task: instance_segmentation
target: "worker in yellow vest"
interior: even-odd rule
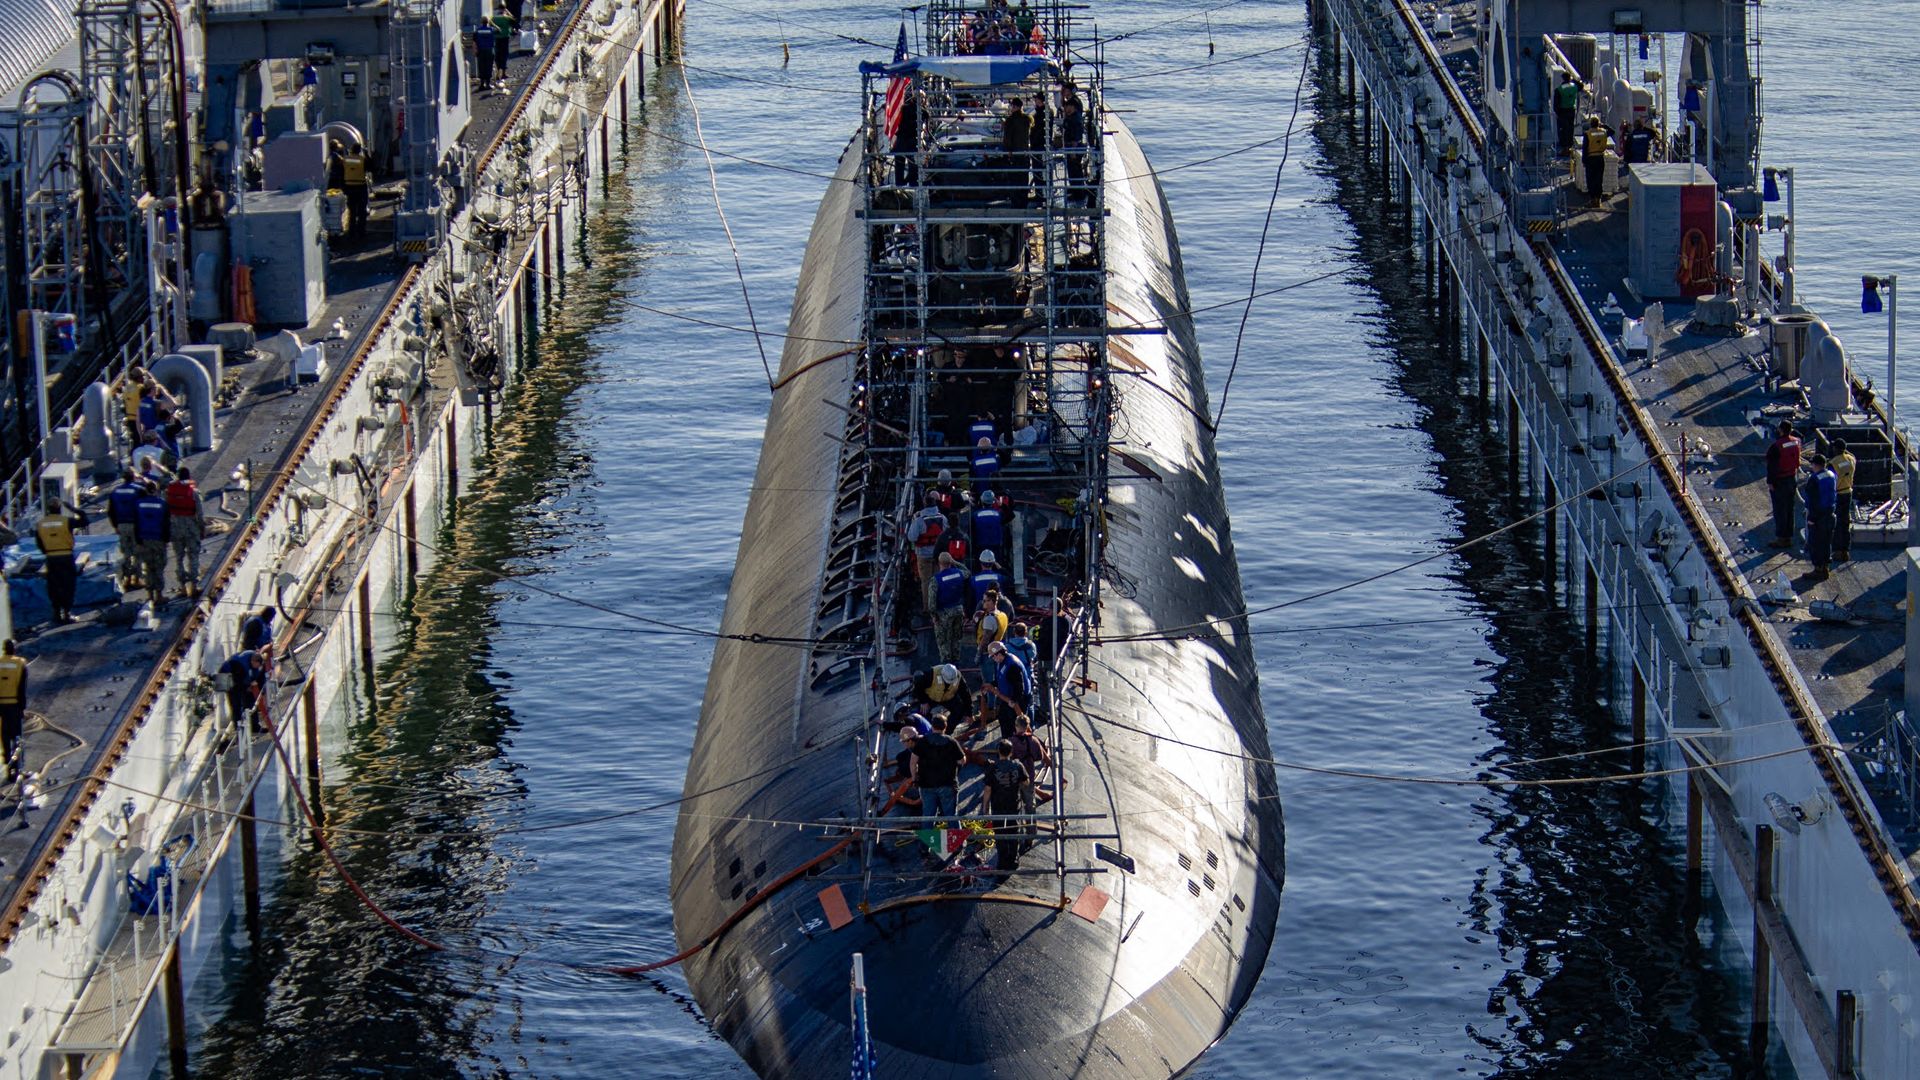
[[[1583,162],[1590,206],[1601,206],[1605,200],[1604,186],[1606,157],[1611,145],[1611,132],[1596,114],[1590,118],[1583,139]]]
[[[362,146],[356,142],[350,146],[342,158],[342,186],[347,199],[349,215],[348,237],[357,241],[365,236],[367,215],[369,211],[370,191],[369,165],[366,153]]]
[[[16,643],[10,638],[0,642],[0,761],[6,762],[9,776],[18,774],[20,762],[17,757],[23,732],[27,686],[27,660],[16,653]]]
[[[1828,463],[1836,478],[1836,495],[1835,520],[1832,547],[1832,563],[1850,562],[1851,516],[1857,459],[1851,453],[1844,439],[1835,437],[1832,441],[1833,452]]]
[[[43,515],[35,527],[35,539],[44,557],[47,591],[54,623],[64,624],[72,621],[71,610],[74,602],[77,580],[77,567],[75,559],[75,535],[89,524],[89,518],[80,509],[66,509],[56,495],[46,500]]]

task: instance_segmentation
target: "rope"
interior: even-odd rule
[[[754,311],[738,247],[723,206],[712,154],[705,140],[700,114],[685,66],[681,64],[679,72],[693,119],[697,138],[704,156],[716,213],[727,239],[749,322],[770,391],[773,387],[774,377]]]
[[[1261,231],[1249,287],[1249,298],[1242,312],[1237,331],[1232,361],[1222,390],[1220,403],[1214,414],[1213,426],[1217,429],[1227,403],[1240,358],[1245,333],[1253,306],[1252,295],[1257,294],[1260,271],[1285,168],[1290,156],[1291,139],[1299,113],[1306,79],[1312,57],[1312,52],[1303,52],[1301,63],[1280,161],[1277,166],[1269,202]]]
[[[1171,640],[1184,632],[1204,628],[1309,602],[1371,583],[1455,554],[1489,541],[1587,496],[1590,492],[1602,490],[1626,475],[1653,464],[1657,456],[1628,466],[1599,482],[1495,529],[1441,549],[1431,554],[1355,579],[1284,601],[1223,616],[1211,617],[1203,621],[1157,629],[1151,633],[1101,638],[1101,643],[1136,641]]]
[[[1552,778],[1506,778],[1494,777],[1460,778],[1426,775],[1404,775],[1328,766],[1319,766],[1252,755],[1191,742],[1130,725],[1107,717],[1099,717],[1076,708],[1090,720],[1188,748],[1284,770],[1344,778],[1429,786],[1516,788],[1521,787],[1569,787],[1641,780],[1694,773],[1820,751],[1845,752],[1846,748],[1827,743],[1819,743],[1702,764],[1615,774]],[[1137,812],[1143,814],[1230,804],[1248,799],[1215,801]],[[1721,733],[1728,735],[1743,733],[1742,729]]]

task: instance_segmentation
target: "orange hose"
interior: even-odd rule
[[[814,868],[826,862],[851,846],[854,837],[847,837],[819,855],[784,874],[754,896],[697,943],[668,958],[640,965],[599,968],[594,970],[612,974],[639,975],[677,964],[697,954],[715,942],[770,896]],[[878,816],[883,816],[898,804],[908,784],[894,791]]]

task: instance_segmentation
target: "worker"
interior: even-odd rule
[[[1826,455],[1816,453],[1813,458],[1813,469],[1807,480],[1804,488],[1807,505],[1807,556],[1813,567],[1813,580],[1824,580],[1829,576],[1836,503],[1836,476],[1829,467]]]
[[[958,667],[951,663],[940,663],[916,674],[910,686],[910,699],[916,707],[930,713],[943,707],[956,725],[963,725],[971,720],[975,713],[975,704],[972,693]]]
[[[1832,563],[1850,562],[1851,531],[1851,518],[1853,503],[1853,490],[1857,461],[1844,439],[1836,437],[1832,441],[1833,456],[1828,460],[1835,477],[1835,499],[1832,553]]]
[[[1790,421],[1782,420],[1778,426],[1776,437],[1767,449],[1765,460],[1774,521],[1775,537],[1769,544],[1772,548],[1792,548],[1795,529],[1795,486],[1799,469],[1802,445]]]
[[[988,813],[995,816],[1031,813],[1023,808],[1032,802],[1032,779],[1023,763],[1013,756],[1014,747],[1009,739],[1003,738],[995,745],[995,757],[983,771],[983,793]],[[1001,819],[991,822],[997,834],[995,840],[996,869],[1004,873],[1014,870],[1027,845],[1027,835],[1032,829],[1033,822]]]
[[[1023,155],[1012,163],[1024,168],[1024,157],[1031,143],[1031,119],[1024,110],[1022,100],[1017,96],[1010,100],[1002,131],[1003,136],[1002,149],[1004,153]]]
[[[1583,160],[1589,205],[1598,207],[1605,202],[1604,188],[1606,155],[1611,144],[1611,133],[1598,115],[1589,118],[1583,144]]]
[[[1009,611],[1003,609],[1001,595],[997,589],[988,589],[982,596],[974,615],[975,663],[984,676],[989,666],[989,649],[1003,641],[1010,622]]]
[[[1633,127],[1625,136],[1624,157],[1626,165],[1649,163],[1652,159],[1652,151],[1655,141],[1655,135],[1644,117],[1636,120]]]
[[[218,672],[228,679],[226,690],[233,724],[237,729],[246,716],[253,714],[252,731],[256,734],[267,733],[258,707],[264,704],[264,691],[267,684],[270,659],[267,653],[257,650],[240,650],[224,662]]]
[[[1571,74],[1562,72],[1560,85],[1555,88],[1553,97],[1557,128],[1559,154],[1564,155],[1571,151],[1576,140],[1577,119],[1581,93],[1581,85]]]
[[[370,197],[370,180],[368,159],[363,147],[357,141],[350,144],[342,159],[343,189],[346,195],[350,219],[348,233],[349,239],[357,241],[365,237]]]
[[[970,599],[977,606],[984,595],[991,589],[1010,597],[1007,575],[1000,570],[995,552],[989,549],[981,551],[979,558],[980,570],[973,575],[970,582]]]
[[[142,481],[153,486],[156,491],[172,480],[173,473],[169,465],[170,452],[158,431],[146,433],[141,444],[133,450],[130,456],[130,465]]]
[[[897,791],[894,811],[895,816],[918,816],[921,809],[921,799],[918,789],[913,786],[913,758],[919,739],[924,735],[917,726],[910,725],[900,728],[898,735],[902,748],[894,757],[894,771],[888,778],[890,783],[907,785]],[[930,722],[926,732],[931,731]]]
[[[987,695],[996,705],[992,715],[998,720],[1002,737],[1009,737],[1016,731],[1019,720],[1029,716],[1032,703],[1032,682],[1029,670],[1007,647],[1004,641],[995,641],[987,647],[988,661],[982,676],[991,690]]]
[[[121,395],[129,441],[136,445],[142,443],[144,435],[140,425],[140,410],[144,394],[145,370],[138,366],[130,368],[121,385]]]
[[[977,507],[972,514],[970,524],[974,548],[984,551],[1005,547],[1005,513],[1002,507],[1002,500],[991,490],[983,490]]]
[[[952,519],[967,509],[970,504],[968,493],[958,487],[951,470],[942,468],[938,471],[935,484],[930,490],[940,498],[940,509]]]
[[[999,457],[990,439],[980,438],[974,442],[975,448],[970,458],[971,475],[977,482],[989,479],[998,473],[1000,466]]]
[[[43,514],[35,528],[35,538],[44,558],[47,592],[55,624],[65,624],[72,621],[71,610],[74,603],[77,580],[77,567],[75,557],[75,534],[89,524],[88,516],[76,508],[67,510],[56,495],[46,500]]]
[[[965,758],[965,751],[947,733],[948,720],[942,716],[932,719],[933,732],[917,740],[913,757],[912,778],[921,795],[923,816],[943,821],[957,818],[957,791],[958,771]]]
[[[923,508],[911,519],[906,530],[906,537],[913,550],[918,579],[922,588],[923,607],[931,617],[937,609],[934,602],[934,578],[939,569],[937,559],[942,546],[942,534],[947,531],[948,520],[940,508],[941,498],[936,492],[930,491],[925,496]]]
[[[190,600],[197,596],[201,570],[200,555],[205,526],[204,503],[196,488],[190,469],[184,466],[179,469],[174,481],[165,488],[163,497],[168,510],[170,545],[174,555],[175,569],[180,581],[183,597]]]
[[[246,649],[261,649],[271,645],[275,636],[273,625],[276,610],[271,606],[263,606],[256,613],[249,615],[242,625],[241,648]]]
[[[939,552],[936,560],[937,568],[933,580],[933,615],[936,650],[942,660],[951,660],[959,658],[960,638],[966,616],[968,576],[949,552]]]
[[[504,89],[509,79],[508,68],[509,55],[514,34],[519,25],[518,19],[506,12],[496,13],[492,20],[494,28],[494,63],[497,85]]]
[[[1069,92],[1063,101],[1059,143],[1066,151],[1066,169],[1069,183],[1068,204],[1077,205],[1087,197],[1085,191],[1072,190],[1084,186],[1087,174],[1086,120],[1082,103],[1078,97]]]
[[[171,535],[171,518],[165,498],[156,490],[145,490],[136,504],[135,515],[136,553],[143,583],[150,603],[157,608],[166,603],[164,583],[168,548]]]
[[[478,90],[490,89],[493,81],[494,41],[495,31],[490,21],[483,19],[473,31],[474,64]]]
[[[108,494],[108,520],[115,528],[119,541],[120,560],[118,570],[119,586],[122,591],[137,587],[139,582],[135,535],[135,508],[140,497],[145,491],[145,485],[131,467],[122,470],[121,483]]]
[[[0,641],[0,762],[5,763],[7,777],[17,776],[20,770],[20,742],[23,735],[28,674],[28,661],[17,654],[15,641],[10,638]]]
[[[1031,636],[1029,625],[1023,621],[1013,621],[1009,627],[1007,636],[1004,640],[1009,650],[1022,661],[1030,675],[1035,671],[1038,655],[1037,644]]]
[[[1026,812],[1032,813],[1040,799],[1047,793],[1039,787],[1042,770],[1052,767],[1051,755],[1045,744],[1034,735],[1034,724],[1030,718],[1021,720],[1017,725],[1016,732],[1010,739],[1013,749],[1013,757],[1025,765],[1034,785],[1032,792],[1035,801],[1027,805]]]
[[[994,445],[997,441],[996,425],[990,413],[983,413],[975,416],[969,425],[968,434],[969,441],[977,445],[981,440],[985,440],[989,446]]]

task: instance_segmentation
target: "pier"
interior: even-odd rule
[[[140,363],[163,379],[177,359],[209,369],[205,383],[187,379],[183,412],[205,408],[180,450],[206,499],[209,527],[191,600],[176,580],[165,603],[115,580],[113,530],[103,522],[82,534],[79,620],[53,626],[36,580],[16,582],[11,629],[31,663],[24,765],[0,804],[0,998],[21,1017],[10,1051],[32,1075],[101,1076],[146,1071],[161,1059],[186,1076],[188,1026],[230,916],[259,936],[268,845],[263,831],[311,844],[324,815],[319,790],[353,696],[369,694],[375,655],[394,634],[394,611],[437,555],[434,539],[475,470],[500,396],[529,362],[547,309],[563,295],[570,249],[617,163],[647,71],[675,49],[685,5],[668,0],[633,7],[591,0],[528,12],[511,58],[490,87],[468,79],[474,46],[455,5],[413,0],[362,22],[381,33],[336,57],[291,47],[342,11],[224,0],[209,9],[204,64],[229,72],[281,51],[298,82],[276,105],[305,114],[289,131],[297,140],[373,90],[370,55],[395,56],[391,92],[415,122],[392,141],[389,168],[374,171],[366,223],[328,231],[322,293],[300,320],[246,318],[194,276],[189,246],[231,237],[197,229],[290,195],[260,191],[228,144],[186,147],[179,174],[204,176],[190,199],[187,182],[150,172],[114,193],[145,208],[137,237],[154,256],[143,291],[112,310],[86,307],[89,268],[59,263],[67,289],[35,291],[8,345],[46,357],[53,400],[43,417],[8,411],[4,520],[26,542],[11,575],[37,573],[31,536],[46,481],[97,520],[128,446],[117,417],[127,368]],[[29,151],[99,100],[110,50],[171,26],[171,3],[85,3],[77,20],[78,75],[24,79],[0,114],[13,168],[0,172],[8,196],[44,202],[51,190]],[[264,608],[278,612],[264,736],[233,716],[215,676],[238,647],[242,619]],[[300,253],[277,248],[235,255],[262,284]],[[128,876],[156,887],[146,906],[129,903]],[[75,349],[57,353],[46,338],[72,326]],[[45,218],[35,228],[83,230],[90,222]],[[138,157],[146,135],[132,133],[122,150]]]
[[[1690,874],[1709,877],[1747,968],[1755,1065],[1786,1059],[1802,1076],[1907,1075],[1920,1068],[1920,1042],[1905,1015],[1920,968],[1920,909],[1908,860],[1916,851],[1913,734],[1904,711],[1911,450],[1855,360],[1793,330],[1819,321],[1794,298],[1790,211],[1774,202],[1777,172],[1759,166],[1759,4],[1653,4],[1621,14],[1595,5],[1412,5],[1396,0],[1330,0],[1315,6],[1323,77],[1348,102],[1347,120],[1387,198],[1378,210],[1405,238],[1408,274],[1419,276],[1460,369],[1460,385],[1503,439],[1517,516],[1538,521],[1553,585],[1578,619],[1634,756],[1631,770],[1662,786]],[[1774,548],[1765,448],[1783,418],[1802,431],[1808,458],[1844,437],[1859,459],[1851,559],[1819,575],[1801,538]],[[1567,167],[1549,100],[1563,73],[1579,88],[1580,106],[1621,126],[1645,119],[1657,134],[1652,159],[1621,168],[1624,140],[1607,144],[1596,173]],[[1643,224],[1673,176],[1709,190],[1697,261],[1670,235]],[[1680,260],[1678,289],[1643,264],[1655,256]],[[1766,232],[1785,233],[1783,258],[1763,256]]]

